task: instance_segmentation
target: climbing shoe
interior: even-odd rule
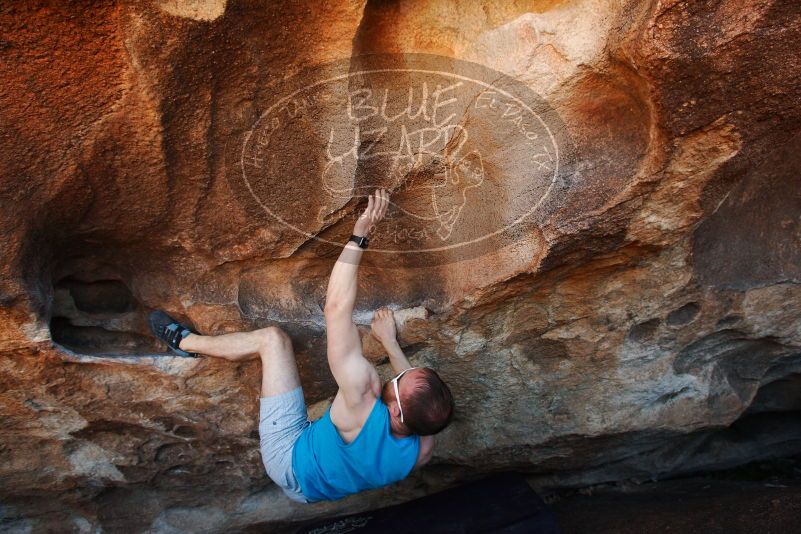
[[[197,354],[184,351],[179,348],[181,341],[192,332],[189,328],[182,325],[178,322],[162,311],[157,310],[150,313],[149,318],[149,324],[154,336],[167,344],[171,351],[180,356],[185,357],[197,357]]]

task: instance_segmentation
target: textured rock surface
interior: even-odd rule
[[[266,526],[276,529],[302,519],[389,505],[495,469],[523,469],[542,487],[578,486],[611,480],[658,477],[800,451],[798,383],[801,372],[801,105],[801,8],[796,1],[640,2],[601,0],[508,2],[331,2],[314,4],[171,0],[152,3],[80,5],[18,3],[0,7],[0,232],[0,415],[0,485],[3,528],[96,531],[215,532]],[[237,195],[231,179],[231,143],[257,120],[272,96],[270,87],[306,67],[359,54],[421,52],[473,61],[514,77],[548,100],[565,123],[577,153],[575,178],[531,233],[505,249],[457,262],[394,269],[366,260],[358,317],[364,322],[380,303],[410,310],[401,335],[413,363],[436,366],[457,395],[457,421],[440,436],[432,464],[396,486],[313,507],[290,504],[262,472],[256,434],[258,366],[147,355],[159,351],[146,334],[145,311],[159,306],[187,319],[205,334],[280,324],[293,338],[312,419],[323,412],[336,390],[324,358],[323,295],[334,255],[321,253],[269,217],[255,217]],[[339,237],[347,231],[345,218],[311,231]],[[368,341],[367,352],[384,376],[390,372],[377,346]],[[285,169],[287,183],[303,181],[294,168]],[[300,166],[310,147],[299,146],[295,155]]]

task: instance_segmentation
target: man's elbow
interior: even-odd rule
[[[433,456],[433,451],[429,451],[423,458],[422,465],[429,463]]]
[[[325,299],[326,301],[324,308],[324,315],[326,319],[336,318],[346,314],[351,313],[347,304],[340,299],[334,298]]]
[[[431,436],[422,436],[421,439],[419,455],[417,464],[420,466],[424,465],[430,461],[433,455],[434,444]]]
[[[416,464],[414,465],[413,470],[418,470],[422,468],[424,466],[431,460],[432,455],[433,454],[429,453],[428,454],[424,454],[420,456],[417,460]]]

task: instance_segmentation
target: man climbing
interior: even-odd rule
[[[369,234],[385,215],[389,202],[388,192],[380,189],[368,197],[367,207],[355,224],[353,234],[333,267],[328,286],[324,313],[327,332],[327,359],[339,390],[327,412],[314,423],[309,420],[291,342],[280,328],[270,327],[253,331],[212,336],[199,335],[158,310],[149,315],[153,333],[180,356],[203,354],[235,361],[260,357],[262,364],[259,434],[262,457],[267,473],[290,499],[303,503],[338,499],[347,495],[397,482],[431,459],[434,436],[452,421],[454,405],[449,388],[431,368],[412,367],[397,342],[393,313],[385,308],[374,313],[371,333],[382,343],[397,376],[382,385],[375,367],[364,358],[358,330],[352,320],[357,290],[357,271]]]

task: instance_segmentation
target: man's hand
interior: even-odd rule
[[[397,334],[393,312],[387,308],[381,308],[375,312],[373,318],[371,326],[373,335],[381,342],[389,357],[391,365],[396,373],[398,373],[412,366],[404,354],[397,339]]]
[[[368,197],[368,205],[357,221],[354,226],[353,234],[362,237],[367,237],[369,233],[373,231],[378,222],[384,217],[389,203],[389,193],[385,189],[381,188],[376,190],[375,194]]]
[[[397,334],[393,312],[387,308],[380,308],[374,313],[371,325],[372,334],[384,345],[390,342],[396,341]]]

